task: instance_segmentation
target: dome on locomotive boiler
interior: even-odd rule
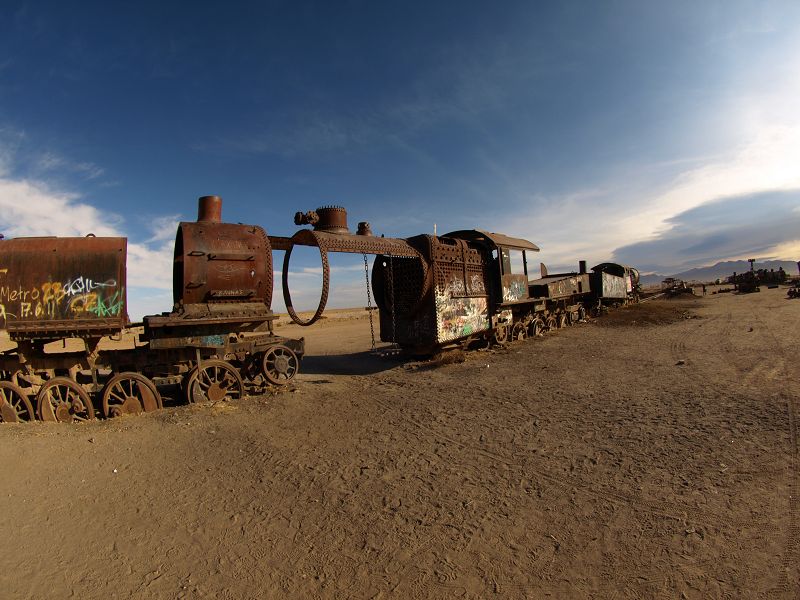
[[[176,310],[191,304],[243,302],[271,304],[273,285],[270,243],[263,228],[255,225],[224,223],[221,219],[222,198],[215,196],[204,196],[199,199],[198,221],[194,222],[180,222],[176,236],[173,267],[173,296]]]

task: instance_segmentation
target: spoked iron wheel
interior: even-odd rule
[[[564,312],[558,314],[556,318],[558,328],[564,328],[567,326],[568,322],[567,316]]]
[[[26,393],[17,385],[9,381],[0,381],[0,422],[27,422],[35,420],[35,414],[31,403]]]
[[[528,326],[528,333],[529,337],[535,337],[541,334],[544,328],[544,322],[540,319],[536,318],[531,321]]]
[[[217,402],[225,399],[232,400],[239,400],[243,395],[243,381],[238,371],[228,362],[216,359],[202,361],[200,371],[196,367],[189,376],[186,386],[187,401],[191,403],[208,401]]]
[[[548,316],[545,322],[545,325],[547,330],[553,330],[557,328],[557,322],[555,317],[553,316]]]
[[[513,326],[511,334],[512,340],[516,341],[523,340],[527,337],[527,329],[524,323],[520,322],[516,322]]]
[[[263,355],[262,362],[262,373],[266,378],[270,382],[277,385],[284,385],[293,379],[299,369],[299,362],[297,357],[293,351],[289,348],[281,345],[276,345],[266,350]]]
[[[149,379],[141,374],[130,372],[125,372],[113,376],[106,385],[102,394],[102,404],[103,412],[106,417],[115,417],[127,414],[137,414],[154,411],[162,408],[162,399],[154,383]]]
[[[56,377],[44,383],[37,396],[37,411],[40,419],[44,421],[70,422],[91,420],[95,418],[94,411],[89,395],[78,383],[66,377]]]
[[[494,329],[493,334],[493,342],[498,345],[505,344],[508,340],[509,334],[509,330],[508,326],[504,324],[500,324]]]

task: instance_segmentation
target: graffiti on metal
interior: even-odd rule
[[[626,278],[616,276],[603,272],[602,275],[602,296],[606,298],[625,298],[627,294],[626,283]]]
[[[118,316],[124,308],[124,287],[118,287],[116,279],[107,279],[101,282],[82,275],[78,275],[62,282],[48,280],[29,287],[6,285],[0,285],[0,323],[16,320],[40,320],[86,318],[101,318]],[[9,275],[8,269],[0,269],[0,275]]]
[[[440,343],[461,338],[489,328],[488,305],[486,297],[456,297],[463,288],[463,281],[459,279],[453,279],[443,291],[437,287],[435,297],[438,342]],[[455,290],[452,289],[455,282]]]
[[[503,278],[503,302],[516,302],[528,298],[528,283],[526,277],[523,275],[505,275]]]

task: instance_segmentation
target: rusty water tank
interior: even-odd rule
[[[173,293],[176,310],[189,304],[234,302],[258,302],[270,307],[273,287],[271,249],[265,230],[258,226],[221,222],[222,199],[218,196],[204,196],[199,199],[198,218],[197,222],[180,222],[176,236],[173,269]]]
[[[128,322],[126,302],[126,263],[127,239],[120,237],[90,237],[44,237],[5,239],[0,242],[0,327],[6,329],[13,339],[43,339],[83,335],[101,337],[119,332]]]

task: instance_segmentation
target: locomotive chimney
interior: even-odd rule
[[[217,223],[221,222],[221,217],[222,201],[221,197],[212,195],[200,197],[198,203],[198,222],[213,222]]]
[[[585,260],[580,260],[579,263],[579,273],[584,275],[587,271],[587,264]]]

